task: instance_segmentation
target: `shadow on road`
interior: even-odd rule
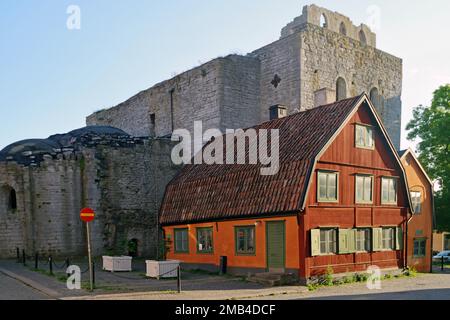
[[[302,299],[303,300],[450,300],[450,288],[446,289],[440,289],[418,290],[411,291],[393,292],[376,293],[356,295],[330,296]]]

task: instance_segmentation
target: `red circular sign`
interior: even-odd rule
[[[94,220],[95,216],[95,211],[90,208],[85,208],[81,210],[80,215],[81,220],[85,222],[90,222]]]

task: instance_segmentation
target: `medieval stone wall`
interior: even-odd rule
[[[122,150],[102,147],[96,149],[94,155],[97,172],[96,176],[98,181],[97,185],[100,195],[100,201],[96,204],[91,204],[100,212],[96,227],[97,243],[102,244],[102,248],[97,248],[97,251],[103,249],[118,253],[126,253],[128,240],[137,239],[139,253],[148,256],[155,256],[156,251],[158,228],[158,212],[165,191],[165,187],[178,171],[179,167],[173,165],[170,158],[172,143],[160,139],[147,141],[142,145],[138,145],[127,153]]]
[[[376,104],[377,111],[379,112],[396,147],[400,148],[401,114],[402,67],[402,60],[373,47],[365,46],[360,42],[323,28],[308,23],[301,32],[301,103],[302,109],[314,108],[314,92],[324,87],[336,89],[336,80],[341,77],[345,80],[347,88],[346,96],[350,97],[358,95],[364,92],[370,93],[373,88],[377,89],[381,97]]]
[[[25,205],[24,197],[25,191],[23,187],[23,173],[18,166],[14,164],[0,163],[0,257],[13,257],[15,254],[15,248],[22,246],[25,240],[25,230],[28,224],[25,218]],[[10,208],[10,194],[11,190],[15,190],[17,197],[17,208],[15,209]]]
[[[173,123],[173,129],[181,128],[193,130],[194,121],[201,120],[206,126],[216,128],[220,126],[219,106],[221,98],[219,85],[223,68],[223,59],[219,58],[211,61],[201,66],[183,73],[171,79],[158,84],[117,106],[113,108],[97,112],[87,117],[86,125],[108,125],[116,127],[134,136],[162,136],[171,135]],[[152,114],[154,118],[154,123],[152,123]]]
[[[261,105],[260,82],[260,60],[252,57],[245,57],[237,55],[231,55],[223,59],[223,65],[221,85],[221,103],[220,114],[221,124],[219,129],[223,132],[227,129],[243,129],[254,125],[262,121],[260,114],[255,106]],[[268,113],[268,109],[265,111]]]
[[[269,108],[274,105],[279,104],[286,106],[289,113],[299,112],[300,101],[300,35],[297,33],[268,45],[252,53],[252,55],[258,58],[261,62],[260,91],[261,95],[260,104],[256,107],[259,109],[261,120],[265,121],[269,120]]]
[[[234,55],[223,58],[218,58],[153,87],[117,107],[94,114],[87,118],[87,124],[106,124],[116,126],[133,135],[151,135],[162,136],[171,134],[171,121],[175,128],[184,128],[191,131],[194,120],[202,120],[204,130],[211,128],[245,128],[269,119],[269,108],[273,105],[281,104],[287,107],[289,114],[314,107],[314,91],[325,87],[335,89],[338,76],[344,78],[347,86],[346,96],[353,96],[376,89],[381,97],[376,105],[396,147],[400,148],[401,110],[402,64],[400,59],[376,49],[376,35],[365,25],[355,26],[347,16],[313,5],[303,7],[303,14],[295,19],[282,30],[280,39],[245,56]],[[151,124],[151,114],[155,115],[155,125]]]
[[[138,246],[138,254],[154,258],[156,252],[157,216],[165,187],[180,169],[173,165],[170,156],[173,143],[165,139],[142,139],[134,146],[127,148],[116,148],[103,143],[92,147],[58,154],[56,158],[48,157],[38,164],[30,166],[19,165],[12,162],[0,162],[0,257],[15,257],[16,248],[24,249],[29,256],[37,252],[43,255],[50,255],[63,257],[84,255],[86,248],[86,233],[84,224],[80,221],[79,214],[81,207],[92,207],[97,213],[96,219],[92,224],[92,242],[94,254],[98,255],[107,253],[120,254],[127,254],[127,245],[129,240],[136,239]],[[16,191],[17,208],[13,210],[9,206],[9,193],[12,187]]]

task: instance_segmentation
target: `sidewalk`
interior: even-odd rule
[[[177,281],[173,279],[166,280],[146,279],[145,274],[145,263],[136,260],[133,267],[136,271],[129,273],[109,273],[101,270],[99,261],[97,262],[95,274],[96,282],[96,289],[92,294],[87,290],[68,290],[64,280],[65,268],[54,268],[54,277],[33,270],[34,264],[30,262],[28,267],[14,261],[0,261],[0,272],[10,277],[18,280],[54,299],[70,299],[97,300],[120,299],[127,300],[131,299],[146,300],[172,300],[176,299],[201,300],[217,300],[238,299],[298,293],[308,291],[306,287],[297,286],[268,288],[260,284],[247,282],[238,277],[212,275],[200,272],[182,272],[182,294],[177,293]],[[70,263],[80,266],[81,270],[87,270],[87,264],[82,261],[74,261]],[[82,276],[83,288],[87,288],[88,274],[86,271]],[[59,266],[63,264],[58,262]]]
[[[248,289],[226,290],[216,289],[218,290],[183,290],[180,294],[173,292],[168,293],[148,292],[143,292],[119,294],[100,295],[79,297],[67,297],[62,300],[230,300],[253,299],[262,299],[270,297],[275,297],[305,294],[309,291],[306,287],[296,286],[290,286],[288,287],[275,287],[259,289]]]

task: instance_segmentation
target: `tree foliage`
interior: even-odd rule
[[[432,103],[430,107],[419,106],[413,110],[413,118],[408,124],[406,129],[409,131],[408,140],[419,140],[418,148],[419,160],[424,167],[431,178],[439,183],[439,190],[435,195],[435,206],[438,228],[441,230],[450,230],[450,126],[450,84],[446,84],[435,91]]]

